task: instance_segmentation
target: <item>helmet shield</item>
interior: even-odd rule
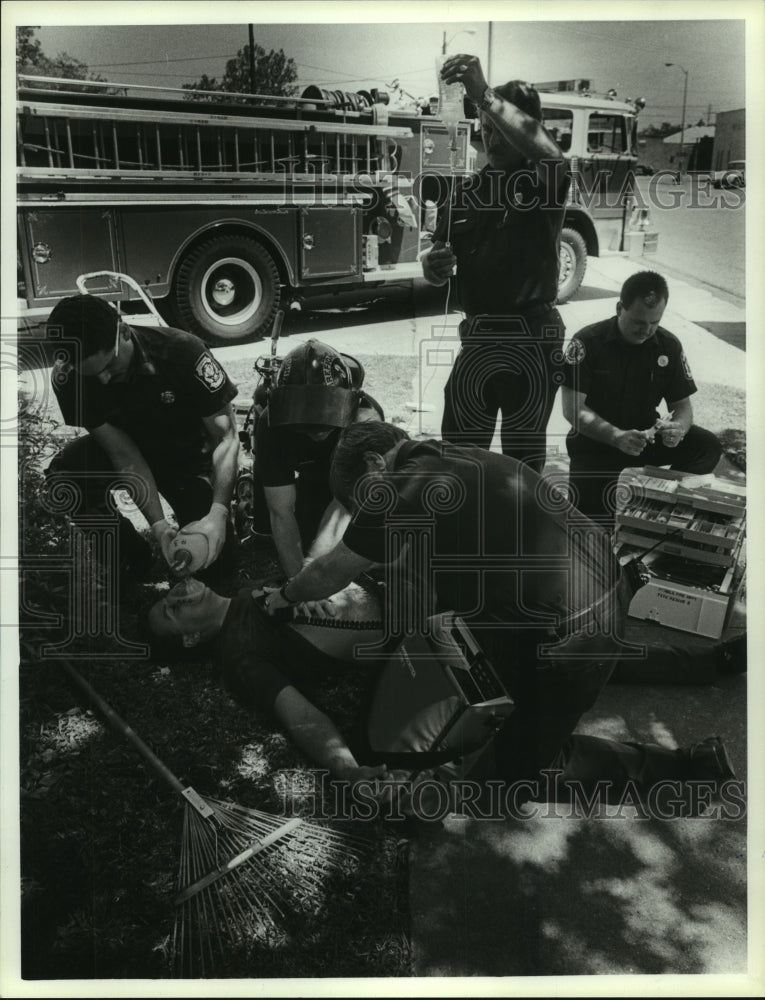
[[[296,348],[285,357],[280,367],[276,383],[269,396],[269,423],[272,427],[298,425],[302,427],[344,427],[352,422],[360,401],[359,391],[364,377],[363,367],[357,360],[311,338]]]
[[[269,425],[273,427],[297,425],[344,428],[352,422],[359,404],[359,394],[356,390],[320,385],[304,385],[276,387],[271,393],[268,406],[269,418]]]

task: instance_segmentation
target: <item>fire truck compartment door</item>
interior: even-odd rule
[[[33,287],[33,304],[77,293],[76,279],[82,273],[104,270],[121,271],[114,215],[112,210],[103,208],[85,209],[78,208],[74,210],[58,209],[51,211],[28,211],[23,214],[29,269]],[[114,290],[106,277],[90,283],[89,288],[90,293],[103,294]]]
[[[361,274],[361,252],[362,218],[360,210],[352,207],[313,207],[301,209],[299,215],[299,240],[301,278],[343,277]]]

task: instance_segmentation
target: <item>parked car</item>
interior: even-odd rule
[[[745,186],[745,160],[735,160],[729,162],[728,166],[725,170],[712,172],[712,178],[713,186],[717,188],[737,188]]]
[[[634,173],[638,176],[653,176],[656,172],[655,168],[648,164],[638,162],[635,166]]]

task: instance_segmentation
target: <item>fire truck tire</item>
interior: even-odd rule
[[[557,302],[563,304],[573,297],[583,281],[587,263],[587,247],[584,239],[579,232],[571,228],[566,227],[561,230],[560,251],[559,284]]]
[[[231,235],[213,238],[195,247],[182,261],[177,271],[174,286],[174,303],[183,326],[211,343],[236,343],[257,337],[269,330],[279,304],[281,292],[278,270],[270,254],[257,242],[247,237]]]

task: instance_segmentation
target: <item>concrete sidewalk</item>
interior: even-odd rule
[[[701,819],[636,818],[634,810],[608,807],[604,818],[575,819],[542,804],[533,818],[493,820],[449,816],[440,828],[428,830],[411,843],[410,894],[414,972],[417,976],[477,977],[598,976],[618,973],[661,975],[745,974],[747,957],[747,912],[746,821],[735,807]],[[746,782],[746,675],[722,677],[711,687],[609,685],[578,731],[620,740],[657,743],[674,749],[719,733],[726,741],[739,779]],[[745,388],[745,352],[709,332],[713,325],[744,325],[744,311],[684,282],[669,278],[670,298],[662,323],[682,340],[697,382],[743,392]],[[425,315],[416,320],[421,359],[414,391],[422,409],[412,415],[409,433],[439,436],[443,388],[458,346],[455,316],[443,331],[441,320]],[[587,280],[578,300],[561,308],[569,334],[614,312],[620,284],[635,270],[651,266],[650,261],[612,257],[589,261]],[[547,434],[552,466],[566,467],[564,438],[568,429],[558,401]],[[690,648],[709,642],[688,634],[634,622],[626,638],[645,639],[652,628],[660,639]],[[744,608],[735,609],[730,628],[745,629]]]

